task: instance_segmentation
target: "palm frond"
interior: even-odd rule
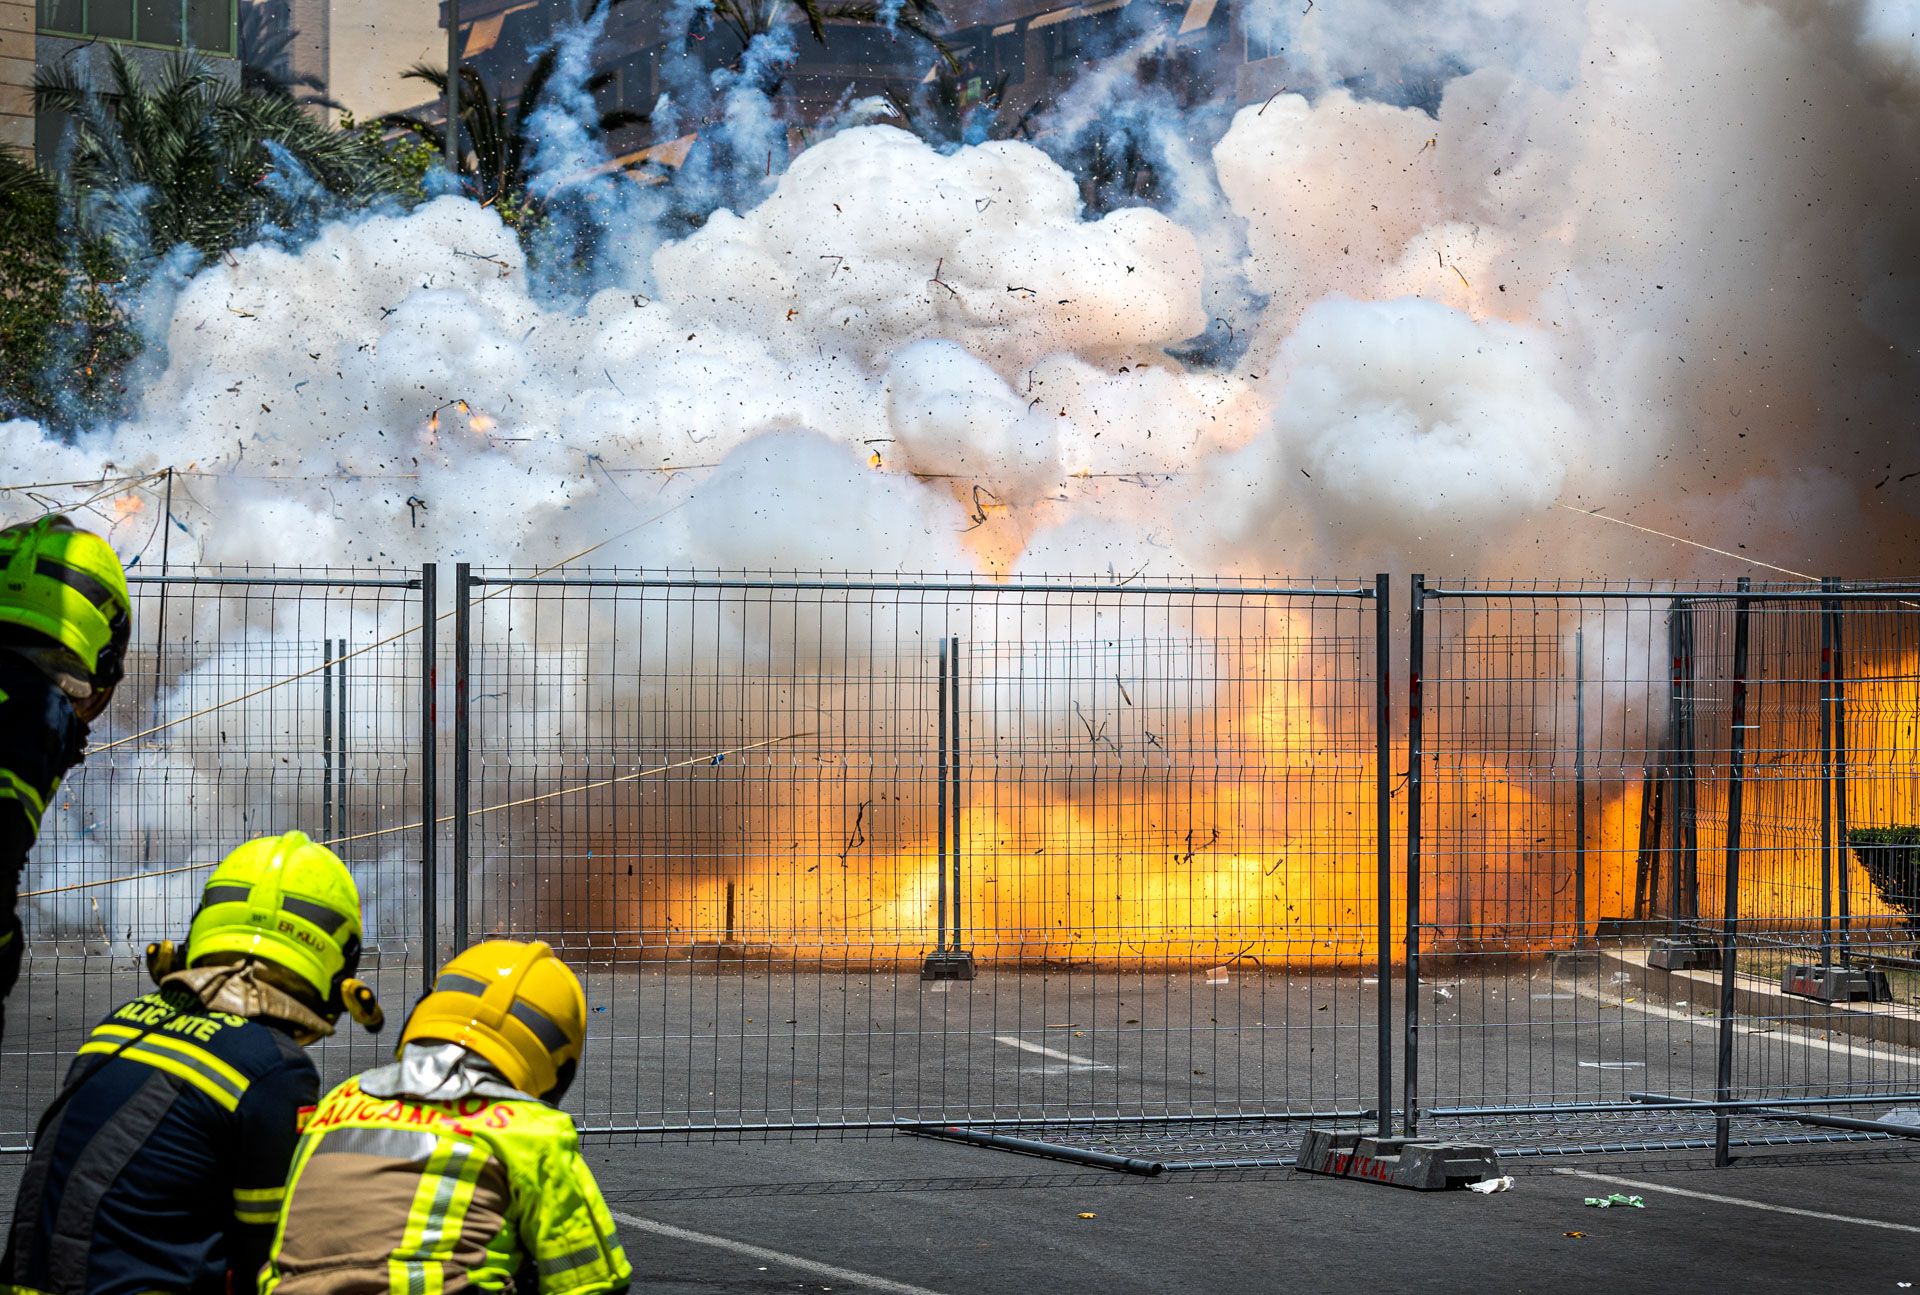
[[[10,202],[21,199],[41,199],[50,197],[56,192],[53,180],[29,161],[18,151],[10,147],[0,147],[0,201]]]

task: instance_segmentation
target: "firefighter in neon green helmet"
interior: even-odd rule
[[[61,1091],[40,1120],[30,1167],[22,1180],[0,1279],[7,1289],[66,1295],[158,1291],[211,1295],[253,1289],[269,1248],[304,1111],[316,1103],[319,1076],[305,1046],[329,1035],[343,1010],[370,1029],[380,1025],[378,1003],[356,975],[361,941],[361,905],[356,885],[338,856],[298,831],[247,842],[228,855],[207,880],[183,949],[168,942],[149,947],[148,964],[158,989],[122,1005],[100,1023],[81,1047]]]
[[[272,1256],[260,1286],[265,1295],[377,1295],[413,1291],[527,1291],[545,1295],[606,1295],[627,1289],[632,1275],[601,1192],[580,1152],[573,1120],[556,1108],[582,1057],[587,1007],[579,980],[545,943],[498,940],[480,943],[451,959],[408,1019],[395,1062],[346,1081],[321,1100],[296,1154]]]
[[[43,815],[67,772],[82,759],[90,723],[103,711],[120,677],[131,628],[131,604],[122,564],[104,539],[56,515],[0,530],[0,907],[0,1031],[4,1031],[4,1001],[19,976],[23,937],[16,903],[20,874],[37,839]]]

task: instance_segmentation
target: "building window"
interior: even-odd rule
[[[1254,62],[1280,57],[1285,51],[1285,33],[1275,24],[1260,26],[1250,24],[1246,30],[1247,46],[1247,61]]]
[[[1051,77],[1059,78],[1072,76],[1078,71],[1085,42],[1081,23],[1069,21],[1053,24],[1045,29],[1044,46],[1047,71]]]
[[[225,56],[233,53],[238,0],[38,0],[38,30],[46,34],[101,38],[168,48],[187,47]]]

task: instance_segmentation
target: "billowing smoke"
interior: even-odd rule
[[[622,198],[623,236],[596,245],[591,292],[552,293],[495,214],[459,197],[327,225],[299,245],[263,244],[206,267],[165,304],[164,359],[130,420],[65,439],[26,423],[3,429],[0,477],[14,484],[181,470],[171,561],[390,567],[437,559],[537,566],[597,544],[601,565],[1008,573],[1302,573],[1394,567],[1553,575],[1733,574],[1726,562],[1556,507],[1595,508],[1799,570],[1897,571],[1914,557],[1912,410],[1920,407],[1920,202],[1912,159],[1920,106],[1920,44],[1911,4],[1630,0],[1539,6],[1497,0],[1257,4],[1255,17],[1297,71],[1292,90],[1244,107],[1208,136],[1209,111],[1140,110],[1167,192],[1100,215],[1042,143],[996,142],[939,150],[890,125],[853,126],[819,140],[778,172],[763,97],[737,78],[707,90],[727,111],[694,168],[743,159],[768,171],[718,188],[736,199],[690,234],[651,223],[664,203]],[[148,542],[150,514],[114,530],[129,554]],[[181,716],[207,701],[188,679],[166,705]],[[227,679],[281,669],[263,647]],[[579,141],[556,127],[554,153],[576,167]],[[354,631],[369,641],[400,626],[376,619]],[[1128,96],[1125,75],[1088,95]]]

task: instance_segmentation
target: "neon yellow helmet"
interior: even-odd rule
[[[336,1014],[341,1008],[341,986],[358,971],[362,930],[360,896],[352,876],[336,854],[297,831],[250,840],[229,853],[209,877],[190,928],[186,956],[189,968],[218,957],[246,956],[279,966],[313,989],[320,1002]]]
[[[75,654],[91,674],[96,685],[109,688],[121,679],[125,646],[131,631],[131,604],[124,569],[111,547],[98,535],[77,527],[64,515],[53,515],[0,530],[0,625],[14,626],[66,647]]]
[[[578,978],[545,942],[484,941],[453,957],[442,969],[432,990],[416,1007],[402,1030],[400,1045],[416,1041],[450,1042],[469,1049],[491,1063],[515,1089],[556,1102],[571,1082],[582,1054],[587,1013],[584,992]]]

